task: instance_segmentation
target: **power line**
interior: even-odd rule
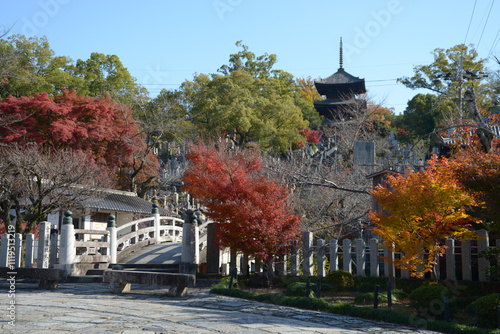
[[[496,47],[496,46],[500,40],[500,38],[497,42],[497,38],[499,37],[500,33],[500,27],[496,35],[492,44],[492,46],[488,54],[488,58],[492,53],[493,51]]]
[[[464,44],[465,46],[466,42],[468,36],[469,30],[471,25],[475,10],[477,2],[477,0],[475,0],[474,6],[473,9],[470,20],[467,30],[466,35],[464,40]]]
[[[480,38],[478,44],[477,42],[476,51],[479,47],[479,45],[481,41],[487,24],[489,19],[489,17],[491,13],[494,2],[494,0],[492,0],[491,4],[486,21],[483,28]]]

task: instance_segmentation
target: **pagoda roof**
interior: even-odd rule
[[[324,79],[319,79],[314,83],[327,84],[333,84],[335,85],[340,84],[361,83],[361,81],[364,85],[364,79],[360,79],[359,77],[356,77],[348,73],[341,67],[342,68],[339,68],[337,72],[328,77]]]

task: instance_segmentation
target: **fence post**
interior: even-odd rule
[[[478,254],[484,251],[489,249],[489,244],[488,233],[486,230],[482,229],[482,230],[477,231],[477,233],[479,237],[477,241],[478,247]],[[481,257],[478,256],[478,261],[479,281],[486,281],[487,279],[487,273],[486,271],[490,264],[489,259]]]
[[[31,268],[33,267],[34,247],[34,234],[30,233],[26,235],[26,242],[25,261],[25,267],[27,268]]]
[[[344,239],[343,242],[343,270],[348,272],[351,273],[351,240],[349,239]]]
[[[388,278],[390,284],[392,289],[396,288],[395,287],[395,277],[394,258],[394,254],[388,247],[384,247],[384,257],[386,257],[386,260],[384,260],[384,274],[386,278]]]
[[[295,241],[294,243],[291,250],[291,274],[294,276],[298,276],[299,274],[299,265],[300,261],[299,254],[299,247]]]
[[[324,277],[325,275],[325,241],[322,239],[318,239],[317,242],[317,276],[320,277]]]
[[[50,228],[51,224],[45,221],[39,223],[39,237],[38,241],[37,264],[37,268],[48,268],[49,264],[50,240]],[[61,244],[61,253],[63,249],[63,244]]]
[[[158,244],[161,242],[160,239],[160,216],[159,211],[158,204],[154,203],[153,205],[152,203],[152,213],[151,215],[154,219],[154,236],[156,240],[156,244]]]
[[[335,271],[339,268],[337,266],[338,258],[338,240],[336,239],[330,239],[330,257],[329,268],[329,272]]]
[[[462,265],[462,279],[465,281],[470,281],[472,277],[471,274],[471,257],[470,244],[470,240],[463,240],[465,241],[461,241],[461,245]]]
[[[107,230],[109,233],[108,237],[109,245],[109,251],[108,253],[110,257],[109,262],[110,260],[110,264],[116,264],[117,262],[117,229],[116,225],[115,216],[113,215],[109,215],[108,217]]]
[[[356,260],[357,276],[364,277],[365,275],[365,264],[366,258],[365,249],[365,245],[364,241],[360,238],[356,240]]]
[[[379,262],[378,249],[378,239],[374,238],[373,238],[371,239],[370,240],[370,276],[377,277],[379,276],[379,265],[378,260]]]
[[[76,257],[75,238],[74,228],[72,216],[72,212],[68,210],[64,212],[63,225],[61,229],[61,237],[60,252],[59,265],[69,274],[71,274],[72,268]],[[39,241],[39,248],[40,246],[40,239]]]
[[[303,274],[307,276],[311,276],[313,273],[313,233],[308,231],[304,231],[306,232],[303,232],[303,239],[302,237],[303,245]]]
[[[447,245],[446,254],[446,279],[449,280],[454,280],[456,279],[455,266],[455,240],[450,238],[449,237],[446,241],[446,247]]]

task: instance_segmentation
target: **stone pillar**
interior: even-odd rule
[[[378,243],[378,239],[374,238],[370,239],[370,276],[374,277],[378,277],[379,275],[379,268]]]
[[[50,242],[50,230],[51,224],[48,222],[39,222],[39,237],[38,241],[37,264],[37,268],[48,268],[49,264]],[[61,249],[63,246],[61,243]]]
[[[9,244],[8,246],[9,240],[9,234],[2,234],[1,238],[0,257],[0,267],[7,267],[8,265],[8,252]]]
[[[343,270],[348,272],[351,273],[351,240],[348,239],[344,239],[343,242]]]
[[[286,261],[286,255],[280,255],[280,256],[276,258],[276,270],[278,275],[281,276],[285,275],[287,274]]]
[[[196,259],[195,250],[197,246],[195,243],[195,225],[194,212],[191,210],[187,210],[184,216],[183,230],[182,245],[182,250],[181,259],[180,272],[186,274],[196,274]]]
[[[110,264],[116,264],[117,262],[117,246],[118,248],[117,239],[117,229],[116,225],[115,216],[113,215],[109,215],[108,218],[107,231],[109,232],[108,239],[110,245],[109,247],[109,251],[108,253],[110,257],[109,260]]]
[[[158,205],[155,202],[152,206],[152,213],[151,215],[154,219],[154,236],[156,240],[156,244],[158,244],[161,242],[160,233],[160,217]]]
[[[446,254],[446,279],[451,280],[456,280],[455,265],[455,240],[449,237],[446,241],[446,247],[447,245]]]
[[[325,241],[322,239],[318,239],[317,242],[317,275],[320,277],[325,277],[326,274],[325,269]]]
[[[312,276],[313,274],[313,233],[311,232],[307,231],[303,232],[302,240],[303,246],[303,275],[308,276]]]
[[[489,249],[489,238],[488,233],[486,230],[482,229],[482,230],[477,231],[478,237],[477,243],[478,247],[478,254],[479,254],[484,251]],[[478,258],[479,281],[487,281],[487,275],[486,271],[490,264],[489,259],[484,258],[482,257],[478,257]]]
[[[18,233],[17,232],[14,236],[14,245],[15,249],[14,258],[14,266],[17,268],[21,267],[22,249],[22,234]]]
[[[462,279],[465,281],[469,281],[472,279],[471,274],[472,269],[471,268],[471,259],[470,244],[470,240],[463,240],[465,241],[461,241],[461,246],[462,268]]]
[[[220,253],[219,244],[218,240],[216,236],[216,227],[217,229],[216,223],[210,223],[207,227],[207,274],[219,274],[220,270]]]
[[[300,263],[299,252],[299,247],[295,241],[294,243],[291,250],[291,275],[296,276],[300,275],[299,274],[299,267]]]
[[[59,237],[57,225],[53,225],[51,229],[50,240],[50,249],[49,264],[49,268],[53,268],[57,265],[58,261],[59,240]]]
[[[365,252],[365,245],[364,241],[360,238],[356,240],[356,260],[357,276],[364,277],[365,275],[365,263],[366,259]]]
[[[33,268],[34,247],[34,234],[30,233],[26,235],[26,242],[25,261],[25,267],[28,268]]]
[[[61,229],[60,257],[59,258],[59,267],[65,270],[68,275],[70,275],[72,271],[76,256],[75,237],[74,227],[72,217],[72,212],[68,210],[64,212],[63,225]]]
[[[330,259],[329,272],[335,271],[338,270],[338,240],[336,239],[330,239]]]

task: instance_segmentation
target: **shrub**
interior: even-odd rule
[[[359,295],[354,298],[354,302],[358,304],[369,303],[373,303],[374,299],[374,292],[368,292],[363,294]],[[395,301],[399,301],[405,298],[406,298],[406,293],[401,290],[393,290],[391,293],[391,300],[395,302]],[[379,293],[378,299],[380,303],[387,303],[388,299],[387,294],[388,293],[384,291]]]
[[[371,277],[369,276],[365,277],[355,276],[354,278],[353,276],[354,283],[354,287],[351,289],[353,290],[361,292],[370,292],[374,291],[375,285],[379,285],[380,289],[380,291],[385,291],[387,286],[387,279],[382,277]]]
[[[338,271],[333,271],[327,274],[325,281],[326,283],[333,284],[336,288],[341,289],[345,289],[350,288],[354,286],[354,280],[352,275],[348,272],[341,270],[336,270]]]
[[[451,301],[455,300],[453,290],[452,290],[441,285],[425,285],[413,290],[409,296],[410,302],[412,307],[415,307],[420,315],[430,316],[432,317],[439,318],[443,315],[444,307],[443,297],[447,297],[450,298],[450,311],[453,309]]]
[[[290,284],[286,287],[285,294],[288,296],[306,296],[307,284],[308,283],[300,282],[295,282]],[[325,291],[332,290],[334,289],[334,285],[328,284],[323,283],[322,285],[321,283],[321,291]],[[311,282],[310,287],[310,292],[313,296],[316,292],[317,290],[317,285]]]
[[[477,322],[479,326],[484,327],[497,327],[497,306],[500,305],[500,293],[493,293],[478,299],[471,304],[471,307],[475,313],[477,317]]]

